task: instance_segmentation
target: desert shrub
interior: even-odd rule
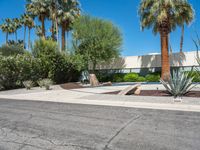
[[[52,80],[54,82],[59,84],[60,83],[68,82],[72,81],[76,81],[79,79],[80,75],[81,72],[84,65],[83,61],[83,57],[80,55],[75,55],[71,54],[71,55],[65,53],[59,52],[59,50],[56,42],[55,42],[51,40],[45,40],[39,39],[41,40],[36,41],[32,49],[33,56],[41,61],[40,66],[43,78],[48,78]]]
[[[34,58],[29,54],[25,54],[21,55],[11,56],[8,57],[0,56],[0,84],[3,90],[4,89],[11,89],[21,87],[23,87],[23,83],[21,82],[28,80],[36,81],[39,78],[41,78],[40,70],[39,66],[40,62],[39,60]]]
[[[146,75],[145,78],[147,82],[159,82],[160,80],[160,74],[158,73],[153,73]]]
[[[128,73],[130,74],[126,74],[124,77],[124,81],[127,82],[136,82],[138,79],[139,75],[136,73]]]

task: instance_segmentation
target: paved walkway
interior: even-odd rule
[[[39,88],[34,88],[33,90],[29,90],[21,89],[8,91],[0,92],[0,99],[12,99],[25,100],[46,101],[59,102],[79,104],[101,105],[112,106],[132,107],[139,108],[164,109],[171,110],[194,111],[200,112],[200,98],[188,98],[184,97],[182,103],[175,103],[172,97],[158,97],[136,96],[126,96],[112,95],[102,94],[102,93],[125,89],[124,88],[128,86],[120,85],[113,85],[115,86],[107,87],[86,88],[80,89],[66,90],[62,89],[58,86],[53,86],[53,89],[49,91]],[[162,85],[158,84],[145,84],[147,85],[142,85],[142,89],[149,89],[153,90],[156,89],[160,89],[160,90],[164,89]],[[195,90],[200,90],[199,84]]]

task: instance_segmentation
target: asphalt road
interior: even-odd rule
[[[68,104],[44,102],[21,101],[7,100],[0,100],[0,150],[200,150],[200,113],[157,110],[140,109],[116,107],[96,106]]]

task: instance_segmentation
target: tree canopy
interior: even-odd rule
[[[122,42],[122,36],[120,31],[118,27],[114,26],[110,21],[106,21],[101,19],[89,16],[82,16],[74,23],[73,28],[73,45],[75,49],[75,52],[84,55],[87,67],[91,64],[93,65],[93,72],[96,68],[96,65],[99,63],[106,62],[112,59],[113,58],[117,57],[121,54],[120,53]]]

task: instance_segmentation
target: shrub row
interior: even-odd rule
[[[109,82],[107,81],[116,82],[159,82],[160,78],[160,73],[151,73],[145,76],[146,77],[142,76],[141,76],[137,73],[130,73],[126,74],[118,73],[114,74],[98,73],[97,75],[99,80],[101,81],[99,82]]]
[[[5,90],[23,87],[23,82],[30,80],[37,84],[38,80],[47,78],[51,80],[57,84],[74,81],[78,81],[83,67],[82,58],[80,55],[71,55],[64,53],[60,53],[55,42],[48,40],[40,40],[35,42],[32,53],[27,52],[23,54],[19,54],[7,56],[0,55],[0,88]]]
[[[54,56],[54,58],[35,58],[29,54],[24,54],[22,55],[10,56],[8,57],[0,56],[0,88],[5,90],[7,89],[11,89],[18,88],[23,86],[23,81],[30,80],[36,83],[39,79],[49,78],[50,79],[54,82],[60,84],[58,83],[63,83],[73,81],[77,81],[79,78],[80,74],[80,70],[78,64],[73,63],[73,59],[77,59],[75,57],[69,58],[67,56],[61,55]]]

